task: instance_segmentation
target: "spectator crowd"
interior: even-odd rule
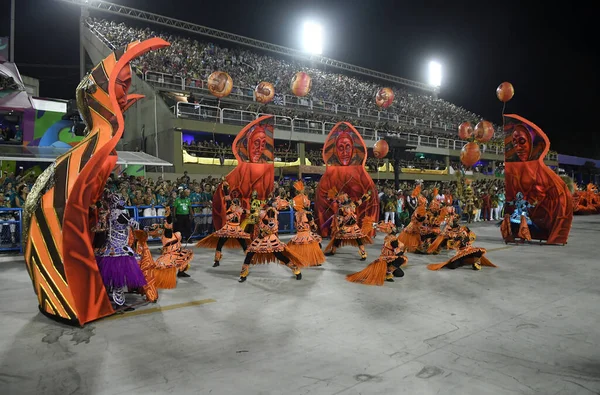
[[[171,43],[170,47],[149,53],[137,60],[134,65],[143,72],[152,71],[174,76],[181,76],[189,87],[200,87],[213,71],[226,71],[234,80],[234,93],[243,93],[251,96],[254,88],[261,80],[273,83],[277,94],[289,93],[289,84],[295,74],[300,71],[308,73],[312,79],[312,88],[307,98],[322,103],[332,103],[367,109],[375,109],[375,94],[383,85],[374,82],[335,72],[312,67],[297,61],[290,60],[241,48],[225,48],[213,43],[194,40],[190,38],[153,30],[149,27],[141,28],[104,19],[88,18],[88,25],[116,47],[124,45],[135,40],[142,40],[154,37],[160,37]],[[457,125],[466,120],[479,120],[480,116],[444,100],[435,98],[431,95],[401,86],[392,86],[395,96],[394,102],[388,111],[400,115],[418,118],[451,125]],[[276,95],[275,104],[280,99]]]

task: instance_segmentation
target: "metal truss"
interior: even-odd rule
[[[216,39],[288,56],[319,63],[342,70],[397,84],[408,86],[433,93],[435,88],[427,84],[406,79],[339,61],[318,55],[310,55],[301,51],[222,31],[199,25],[120,5],[101,0],[55,0],[94,10],[131,18],[172,28],[195,33]]]

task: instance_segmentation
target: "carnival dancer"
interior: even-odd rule
[[[182,237],[180,232],[174,232],[170,207],[165,207],[165,219],[161,227],[156,223],[148,230],[151,237],[160,237],[162,244],[161,256],[156,260],[155,281],[157,288],[164,289],[171,289],[176,287],[177,277],[191,277],[187,272],[190,266],[190,263],[193,258],[193,251],[183,248],[181,243]]]
[[[135,257],[135,251],[128,245],[129,235],[129,228],[139,228],[137,221],[131,219],[125,207],[125,200],[119,194],[110,194],[108,204],[109,208],[107,238],[105,244],[97,250],[96,261],[106,289],[115,304],[121,306],[125,305],[125,298],[124,294],[125,288],[135,289],[144,287],[147,283]]]
[[[266,264],[279,261],[291,269],[297,280],[301,280],[302,276],[299,267],[303,265],[300,257],[295,254],[283,243],[278,239],[278,230],[279,226],[278,215],[280,210],[289,208],[289,204],[286,200],[278,198],[271,199],[267,202],[265,208],[259,213],[259,235],[246,250],[246,254],[239,280],[239,282],[245,282],[249,273],[250,265],[261,264]]]
[[[441,199],[432,199],[429,204],[429,208],[426,212],[426,218],[421,224],[420,230],[421,236],[421,242],[415,251],[416,253],[427,254],[430,246],[441,232],[440,226],[446,215],[447,209],[441,207]],[[433,196],[437,196],[437,188],[434,188]]]
[[[156,264],[153,259],[147,243],[148,233],[144,230],[135,229],[132,233],[134,239],[132,247],[136,252],[137,255],[140,256],[139,265],[147,284],[140,289],[140,293],[143,294],[148,302],[156,303],[158,299],[158,293],[155,281],[155,274]]]
[[[398,228],[389,222],[381,222],[376,229],[388,234],[384,237],[384,243],[379,257],[360,272],[350,274],[346,276],[347,281],[369,285],[383,285],[384,281],[390,282],[394,282],[394,277],[403,277],[404,273],[401,267],[407,265],[408,259],[404,254],[404,245],[398,239]]]
[[[470,265],[473,270],[481,270],[481,266],[497,267],[485,257],[486,249],[472,246],[477,236],[466,226],[462,226],[455,239],[458,249],[456,255],[451,258],[447,261],[443,263],[433,264],[429,264],[427,268],[434,271],[442,268],[455,269],[464,266]]]
[[[518,238],[523,242],[532,240],[529,226],[534,226],[529,214],[529,209],[535,207],[537,204],[532,204],[526,201],[522,192],[516,192],[515,201],[510,201],[505,204],[515,206],[512,214],[506,214],[501,226],[501,233],[506,243],[514,241]]]
[[[460,229],[460,216],[453,212],[449,212],[446,211],[440,215],[445,215],[444,219],[441,224],[441,231],[437,238],[432,242],[427,251],[428,254],[438,254],[442,248],[455,249],[454,239],[455,239]],[[447,207],[444,207],[445,210]]]
[[[287,244],[287,248],[302,259],[303,266],[321,266],[325,261],[325,257],[321,249],[322,237],[315,233],[317,229],[312,212],[310,210],[310,201],[305,193],[305,187],[303,182],[299,180],[294,183],[294,187],[297,193],[293,200],[293,206],[295,218],[295,227],[297,232]]]
[[[224,226],[210,235],[199,241],[196,245],[197,247],[215,249],[215,254],[213,267],[219,267],[222,256],[222,248],[242,248],[245,253],[247,250],[247,243],[251,238],[250,234],[246,233],[241,227],[242,217],[247,211],[242,208],[239,198],[239,192],[236,188],[230,191],[230,187],[228,181],[223,181],[222,186],[225,201],[226,215],[226,222]]]
[[[359,227],[356,213],[356,209],[371,198],[371,192],[370,190],[365,194],[358,201],[354,202],[350,199],[347,193],[343,192],[339,193],[339,195],[335,189],[330,191],[330,200],[337,195],[338,209],[337,215],[334,218],[334,222],[332,232],[333,237],[325,249],[325,256],[333,256],[340,247],[347,245],[358,246],[361,262],[367,259],[367,253],[365,249],[365,244],[372,244],[371,238],[367,235],[371,231],[364,231]],[[372,227],[372,221],[368,223],[368,218],[365,218],[363,225]]]

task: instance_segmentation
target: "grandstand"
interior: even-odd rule
[[[144,129],[144,136],[130,134],[126,142],[131,147],[138,147],[174,163],[176,172],[187,170],[193,174],[223,174],[228,172],[233,164],[228,147],[239,128],[262,114],[275,114],[277,144],[285,147],[277,165],[287,174],[320,174],[318,150],[329,130],[338,121],[345,120],[354,124],[369,144],[386,136],[397,136],[407,140],[413,157],[403,156],[402,178],[409,179],[423,175],[439,178],[451,173],[449,164],[456,163],[464,142],[454,138],[458,124],[466,119],[476,123],[481,117],[433,96],[431,90],[409,84],[358,77],[356,73],[334,71],[276,53],[266,54],[254,48],[243,47],[243,43],[225,46],[194,39],[195,29],[178,35],[154,30],[152,25],[142,28],[126,23],[87,16],[82,39],[88,54],[101,54],[132,40],[160,36],[173,44],[169,49],[149,54],[135,64],[139,80],[136,85],[155,100],[146,102],[147,111],[138,110],[128,126],[130,131]],[[235,81],[231,96],[218,100],[206,90],[206,78],[215,70],[227,71]],[[503,141],[498,139],[482,147],[481,168],[496,170],[503,160]],[[308,97],[298,98],[288,93],[291,76],[298,71],[306,71],[313,79],[313,89]],[[278,93],[270,105],[262,105],[254,100],[253,87],[262,80],[272,81]],[[385,111],[378,109],[373,102],[374,94],[380,86],[391,86],[395,92],[395,103]],[[393,168],[386,160],[369,166],[380,178],[393,178]],[[154,142],[146,136],[156,136]]]

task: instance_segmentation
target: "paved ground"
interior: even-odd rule
[[[600,273],[598,266],[600,251],[600,216],[576,217],[569,244],[565,247],[532,245],[504,246],[498,228],[488,223],[474,226],[479,238],[476,244],[489,249],[488,257],[500,267],[477,272],[467,269],[432,272],[425,268],[426,263],[442,261],[445,257],[411,255],[405,278],[378,288],[347,283],[343,276],[365,267],[353,249],[344,249],[321,268],[305,270],[303,280],[296,282],[286,268],[272,265],[253,268],[247,283],[237,284],[242,254],[226,252],[221,268],[211,269],[212,252],[197,249],[190,278],[181,280],[177,289],[162,292],[159,304],[77,328],[59,325],[38,313],[35,297],[22,261],[0,263],[0,394],[249,394],[567,394],[600,394]],[[376,257],[382,237],[368,250],[371,258]]]

